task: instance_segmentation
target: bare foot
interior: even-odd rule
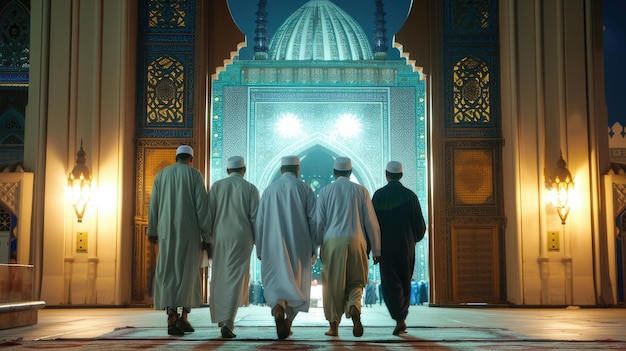
[[[325,331],[325,335],[330,336],[338,336],[338,322],[336,321],[334,321],[330,323],[330,328],[326,333]]]

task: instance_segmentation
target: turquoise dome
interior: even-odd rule
[[[373,59],[373,53],[368,40],[361,27],[353,18],[330,0],[310,0],[291,15],[278,29],[270,42],[269,53],[269,60],[321,60],[325,61],[350,60],[368,60]]]

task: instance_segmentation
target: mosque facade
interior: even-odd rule
[[[277,176],[279,155],[296,153],[303,158],[303,180],[318,188],[330,182],[328,164],[336,155],[354,158],[354,180],[372,190],[383,185],[383,165],[392,158],[405,163],[405,183],[419,195],[428,220],[428,237],[418,254],[418,271],[429,284],[430,305],[607,306],[624,304],[624,246],[621,222],[626,203],[624,171],[610,162],[602,53],[602,4],[595,1],[540,2],[509,0],[301,1],[226,0],[220,1],[174,0],[40,1],[0,0],[5,35],[21,45],[0,45],[2,89],[11,89],[16,106],[3,121],[15,131],[23,130],[23,162],[2,174],[4,222],[18,239],[17,263],[34,265],[33,294],[50,306],[131,305],[149,306],[156,248],[145,239],[151,183],[159,170],[173,162],[176,146],[187,143],[196,149],[195,164],[210,184],[224,175],[224,159],[238,153],[249,161],[248,178],[262,190]],[[92,175],[93,196],[80,222],[66,194],[69,176],[81,150]],[[562,159],[573,182],[566,220],[547,197]],[[281,19],[275,18],[279,4],[291,11]],[[21,133],[10,132],[1,140],[20,140]],[[5,144],[0,156],[13,155]],[[391,20],[404,11],[404,21]],[[240,8],[252,15],[245,21]],[[342,6],[357,1],[360,7]],[[10,119],[22,113],[26,119]]]
[[[422,204],[427,203],[425,82],[416,68],[403,59],[393,60],[377,59],[365,33],[357,21],[331,1],[308,1],[292,14],[278,28],[266,49],[262,49],[264,32],[257,37],[253,59],[245,60],[238,58],[218,73],[212,84],[211,155],[211,183],[227,175],[223,161],[233,155],[244,155],[248,161],[246,177],[262,191],[280,175],[280,158],[286,155],[299,155],[302,163],[301,179],[311,186],[316,194],[320,188],[332,182],[332,166],[334,157],[347,156],[353,160],[353,180],[365,186],[371,194],[386,183],[384,169],[387,161],[400,159],[407,170],[402,183],[417,193]],[[427,239],[418,246],[419,257],[415,277],[427,278]],[[257,32],[265,27],[265,8],[260,6],[256,22],[263,24]],[[260,279],[260,260],[254,263],[252,275],[255,280]],[[371,264],[370,278],[380,280],[377,268]]]

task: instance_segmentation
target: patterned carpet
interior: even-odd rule
[[[291,340],[281,341],[257,341],[241,340],[233,341],[163,340],[91,340],[75,340],[17,341],[0,343],[0,349],[21,350],[50,350],[54,349],[75,350],[173,350],[317,350],[321,351],[332,350],[356,350],[360,351],[377,350],[516,350],[626,350],[626,343],[605,341],[596,342],[530,341],[446,341],[439,342],[425,341],[406,341],[391,343],[353,342],[342,341],[306,343]]]
[[[340,327],[339,337],[329,337],[324,335],[325,328],[317,327],[302,327],[294,328],[294,334],[286,340],[277,341],[275,329],[268,327],[242,327],[235,330],[237,338],[229,340],[221,339],[217,328],[202,328],[180,337],[169,337],[163,328],[121,328],[97,338],[87,339],[63,339],[24,341],[0,341],[0,350],[41,350],[62,349],[67,351],[78,350],[249,350],[356,350],[360,351],[375,350],[539,350],[626,350],[626,342],[606,340],[588,341],[574,341],[532,340],[505,329],[493,328],[479,328],[425,327],[409,328],[408,333],[400,337],[391,335],[391,329],[382,327],[365,328],[365,335],[359,339],[351,335],[351,326]]]

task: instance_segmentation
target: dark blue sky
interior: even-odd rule
[[[229,9],[236,23],[242,32],[246,34],[248,47],[240,51],[240,59],[252,59],[256,24],[255,22],[258,0],[228,0]],[[340,7],[360,24],[364,31],[370,38],[370,46],[374,27],[375,0],[331,0],[334,4]],[[281,24],[294,12],[309,0],[267,0],[266,9],[268,13],[267,18],[270,38]],[[388,46],[392,47],[392,38],[404,23],[408,15],[412,0],[383,0],[386,15]],[[390,50],[388,59],[400,58],[396,50]]]
[[[623,67],[626,62],[626,22],[624,18],[626,14],[626,0],[603,0],[604,50],[605,72],[605,86],[606,102],[608,110],[608,121],[610,126],[617,122],[626,125],[626,88],[623,86],[626,82],[626,69]]]

